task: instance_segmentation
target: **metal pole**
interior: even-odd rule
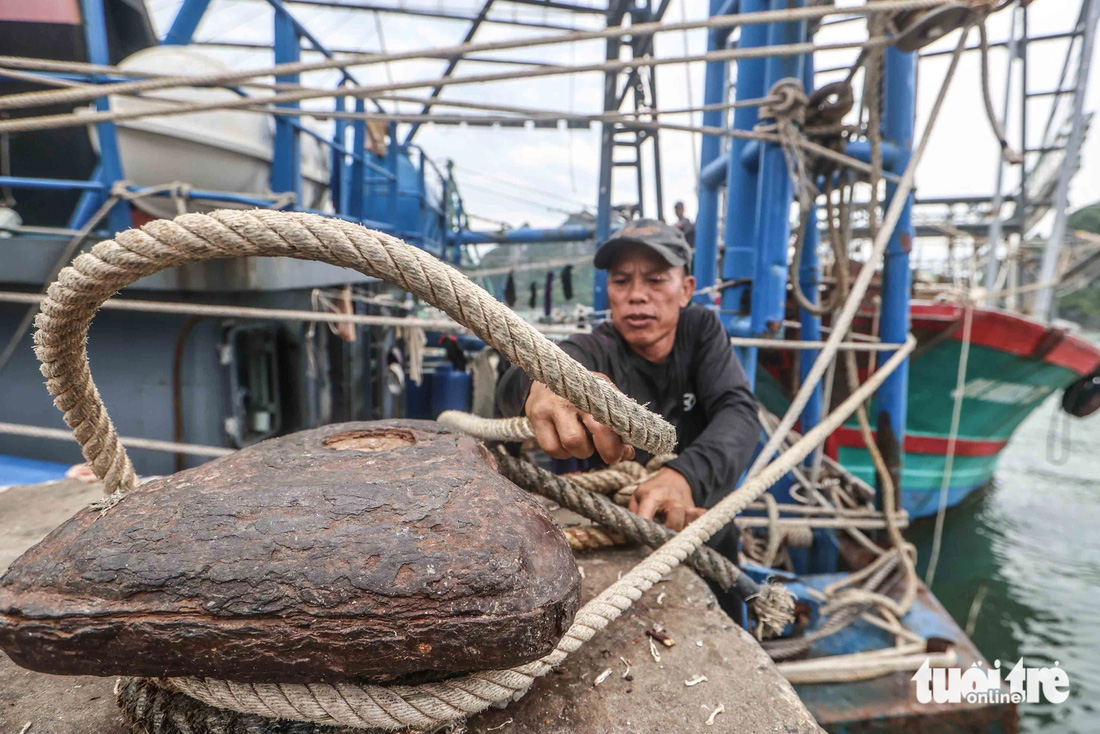
[[[717,184],[710,185],[701,179],[698,194],[695,237],[694,274],[700,288],[712,287],[717,281],[717,238],[719,195]],[[706,61],[704,83],[704,105],[714,105],[724,102],[727,97],[728,61]],[[703,135],[700,150],[700,172],[720,156],[722,139],[715,135]],[[728,31],[712,29],[708,31],[707,52],[715,51],[725,46]],[[721,110],[709,110],[703,113],[703,125],[707,127],[725,127],[725,112]],[[723,9],[724,0],[710,0],[709,11],[712,17]],[[701,303],[712,302],[712,296],[705,293],[695,295],[695,301]]]
[[[367,129],[366,122],[361,119],[353,122],[353,150],[356,155],[352,160],[349,167],[348,204],[347,214],[356,219],[363,219],[365,211],[365,181],[366,169],[364,156],[369,155],[366,149],[367,141]],[[361,98],[355,98],[355,111],[360,114],[365,112],[365,101]]]
[[[886,248],[883,267],[880,337],[885,342],[904,342],[909,334],[910,316],[910,252],[914,234],[912,215],[913,195],[910,191]],[[899,152],[894,171],[904,171],[908,166],[914,140],[917,69],[916,53],[904,53],[891,46],[885,53],[882,126],[885,139],[896,145]],[[906,419],[909,361],[907,357],[877,390],[877,441],[894,476],[895,485],[900,487]],[[887,203],[895,196],[896,184],[887,183]],[[890,357],[889,353],[881,353],[879,361],[880,366]]]
[[[612,188],[615,123],[604,121],[601,125],[601,154],[598,187],[595,239],[597,244],[607,239],[610,233],[611,215],[611,196]],[[606,71],[604,79],[604,112],[615,112],[618,108],[617,71]],[[606,282],[607,278],[606,271],[596,270],[594,278],[594,308],[598,311],[606,310],[608,306]],[[611,0],[607,13],[607,28],[621,24],[625,11],[626,0]],[[606,40],[606,57],[608,61],[618,60],[621,43],[620,37],[613,37]]]
[[[271,188],[274,193],[292,192],[295,194],[295,206],[299,208],[304,207],[301,168],[300,133],[289,121],[277,116],[275,120],[275,131],[273,157],[271,172]],[[274,54],[276,64],[297,62],[300,58],[300,40],[292,19],[284,12],[280,12],[276,9],[274,16]],[[276,76],[276,82],[298,84],[301,75]],[[281,104],[277,106],[294,108],[298,107],[298,102]]]
[[[180,6],[171,25],[162,42],[163,45],[187,45],[191,43],[195,32],[211,0],[184,0]]]
[[[115,123],[101,122],[95,126],[100,149],[98,171],[103,188],[94,206],[85,207],[89,217],[107,198],[109,188],[124,178]],[[89,63],[108,66],[111,62],[109,53],[104,0],[82,0],[82,10],[84,18],[84,31]],[[123,231],[132,225],[131,211],[128,204],[116,204],[108,215],[108,223],[114,231]],[[109,111],[109,102],[106,97],[98,97],[94,103],[97,111]],[[70,221],[70,227],[81,228],[86,221]]]
[[[1021,175],[1020,186],[1014,210],[1014,217],[1018,222],[1019,237],[1021,242],[1026,238],[1029,206],[1028,193],[1028,151],[1029,147],[1028,132],[1028,47],[1029,43],[1028,30],[1028,9],[1026,5],[1022,8],[1021,31],[1019,51],[1021,60],[1020,99],[1020,151],[1024,158]]]
[[[819,237],[816,205],[811,205],[805,214],[806,220],[803,225],[805,230],[799,266],[799,285],[804,295],[815,303],[819,303],[820,268],[817,250]],[[822,384],[819,380],[802,412],[800,429],[803,434],[815,427],[820,421],[822,413]],[[800,312],[800,340],[817,341],[821,339],[821,317],[803,308]],[[819,350],[807,350],[799,354],[800,382],[805,380],[818,356]],[[803,85],[806,90],[812,90],[814,85],[814,59],[812,54],[807,54],[803,61]],[[823,449],[819,446],[805,460],[805,466],[813,466],[818,452]]]
[[[1004,202],[1003,180],[1007,163],[1002,155],[999,155],[994,194],[991,208],[993,217],[988,234],[988,259],[983,283],[988,292],[996,289],[1000,261],[996,253],[1002,237],[1003,220],[1002,213]],[[1002,127],[1007,127],[1011,105],[1011,92],[1013,72],[1018,46],[1016,32],[1019,3],[1013,6],[1010,28],[1010,35],[1008,41],[1008,62],[1005,81]]]
[[[1100,0],[1084,0],[1088,5],[1084,26],[1072,112],[1072,127],[1062,163],[1054,201],[1055,221],[1043,255],[1038,282],[1051,283],[1057,276],[1059,256],[1066,230],[1069,187],[1077,166],[1083,134],[1084,122],[1083,108],[1087,89],[1097,25],[1100,20]],[[1050,319],[1054,316],[1054,286],[1049,286],[1037,292],[1034,303],[1033,313],[1041,318]]]
[[[758,186],[758,171],[744,165],[744,150],[749,141],[732,138],[726,176],[727,189],[722,270],[724,280],[746,282],[754,276],[756,264],[755,236]],[[744,59],[737,62],[736,101],[762,98],[765,93],[765,59]],[[744,300],[752,287],[746,284],[733,286],[724,290],[720,299],[723,312],[740,314],[745,313]],[[745,49],[763,46],[767,43],[768,28],[764,25],[742,26],[738,48]],[[751,106],[734,110],[733,129],[751,131],[759,121],[759,107]],[[740,357],[750,382],[754,386],[758,352],[754,347],[741,350]],[[767,0],[743,0],[741,11],[747,13],[767,10]],[[733,332],[744,333],[745,328],[731,328],[727,323],[727,329]]]
[[[790,211],[794,186],[782,146],[776,143],[767,143],[761,147],[758,180],[756,231],[757,256],[753,286],[750,336],[764,336],[778,334],[782,328],[787,298],[788,251],[790,239]],[[784,78],[802,79],[802,57],[769,57],[765,63],[765,90]],[[767,39],[769,46],[801,41],[806,35],[806,22],[787,22],[770,24]],[[804,6],[804,0],[770,0],[770,9],[777,10]]]

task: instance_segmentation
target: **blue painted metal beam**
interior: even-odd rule
[[[811,206],[806,215],[805,231],[800,261],[798,265],[799,286],[803,294],[815,304],[819,304],[820,266],[817,252],[819,237],[816,206]],[[802,412],[800,429],[804,434],[820,423],[823,410],[822,382],[819,380]],[[799,311],[801,340],[819,341],[821,337],[821,317],[801,307]],[[804,383],[820,350],[806,350],[799,353],[799,364],[800,384]],[[814,61],[812,54],[807,54],[803,61],[803,89],[813,89]],[[805,465],[812,466],[817,451],[823,450],[820,445],[806,457]]]
[[[108,41],[104,0],[81,0],[85,39],[90,63],[107,66],[111,64]],[[96,132],[99,145],[99,180],[105,189],[97,205],[106,199],[106,189],[124,178],[119,151],[116,126],[110,122],[96,123]],[[108,225],[115,231],[121,231],[132,227],[130,204],[121,202],[112,207],[107,217]],[[99,97],[94,103],[98,111],[109,111],[109,103],[107,97]],[[74,222],[73,227],[83,226],[85,221]]]
[[[729,159],[726,166],[726,183],[727,189],[722,269],[723,280],[747,280],[755,277],[757,240],[756,235],[758,187],[758,172],[741,164],[744,149],[749,141],[731,138]],[[752,289],[751,285],[737,285],[723,290],[721,298],[721,310],[736,317],[728,319],[727,328],[732,335],[746,336],[752,331],[751,317],[743,305]],[[765,95],[765,59],[743,59],[738,61],[736,101],[759,98]],[[741,27],[739,49],[757,48],[767,44],[768,27],[764,25],[749,25]],[[733,129],[745,131],[752,130],[759,121],[758,107],[753,106],[734,110]],[[758,350],[754,348],[744,348],[738,354],[751,383],[755,384]],[[743,0],[740,10],[745,13],[768,10],[767,0]]]
[[[348,205],[346,212],[354,218],[361,218],[365,211],[365,159],[361,156],[354,157],[349,167],[349,182]],[[366,122],[360,119],[352,123],[353,135],[353,149],[361,154],[365,154],[367,139]],[[361,114],[365,111],[365,101],[361,98],[355,98],[355,112]]]
[[[756,337],[780,334],[785,313],[788,266],[788,249],[790,238],[790,210],[794,184],[789,173],[784,151],[778,143],[767,143],[762,149],[758,181],[756,229],[754,239],[757,247],[752,296],[751,330]],[[765,61],[764,92],[769,91],[776,82],[786,78],[802,79],[802,58],[798,57],[770,57]],[[769,23],[767,42],[770,46],[802,42],[806,35],[806,22]],[[769,8],[776,11],[805,5],[804,0],[789,3],[785,0],[770,0]]]
[[[500,232],[463,230],[452,233],[450,239],[457,244],[511,243],[529,243],[552,242],[583,241],[591,239],[595,233],[594,227],[582,226],[568,226],[559,228],[546,229],[534,228],[519,228]]]
[[[303,193],[301,169],[300,131],[289,118],[276,116],[273,158],[271,173],[271,190],[277,193],[294,192],[297,206],[303,206]],[[296,62],[300,60],[300,40],[294,21],[287,12],[275,12],[274,17],[274,55],[276,64]],[[298,84],[301,75],[276,76],[276,82]],[[298,108],[298,103],[284,103],[277,106],[291,108]]]
[[[14,188],[37,189],[69,190],[76,189],[104,192],[108,187],[106,184],[96,178],[86,181],[61,179],[38,178],[15,176],[0,176],[0,186]]]
[[[165,45],[187,45],[191,43],[195,32],[201,20],[209,5],[211,0],[183,0],[169,29],[162,42]]]
[[[898,343],[904,342],[909,332],[910,320],[909,310],[911,277],[909,256],[914,234],[912,208],[914,196],[910,193],[887,246],[883,268],[880,338],[884,341]],[[890,46],[885,53],[883,135],[901,151],[896,166],[901,170],[908,165],[914,137],[917,58],[915,53],[904,53]],[[875,418],[880,432],[887,424],[894,437],[893,445],[904,446],[909,368],[908,358],[885,381],[876,393],[878,414]],[[887,201],[895,195],[896,186],[890,183],[887,188]],[[884,352],[879,355],[879,366],[889,358],[889,353]]]
[[[715,135],[703,135],[700,150],[700,181],[695,233],[694,274],[701,289],[715,285],[718,263],[717,239],[719,194],[717,187],[703,182],[703,172],[721,156],[722,137]],[[728,61],[708,61],[705,66],[704,87],[704,105],[720,104],[727,99]],[[703,113],[703,126],[724,128],[726,112],[721,110],[710,110]],[[712,31],[708,32],[707,51],[712,52],[725,46],[726,36]],[[721,12],[726,5],[725,0],[710,0],[709,10],[712,17]],[[694,297],[697,302],[706,303],[712,301],[712,295],[700,294]]]
[[[728,152],[717,157],[701,168],[700,181],[700,185],[709,189],[715,189],[726,184],[730,156]]]

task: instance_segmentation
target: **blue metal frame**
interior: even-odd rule
[[[718,264],[717,241],[719,195],[716,176],[705,175],[721,154],[722,137],[715,135],[703,135],[700,150],[700,181],[696,222],[694,264],[693,270],[698,284],[701,288],[709,287],[715,283]],[[704,81],[704,105],[721,104],[727,97],[728,61],[706,61]],[[729,29],[710,29],[707,38],[707,51],[711,52],[725,48],[729,34]],[[722,110],[709,110],[703,113],[703,126],[716,128],[723,127],[728,113]],[[723,14],[733,5],[725,0],[710,0],[711,17]],[[711,298],[703,293],[695,297],[696,302],[707,303]]]
[[[781,334],[785,312],[788,265],[788,249],[791,235],[790,208],[793,196],[793,185],[782,146],[776,143],[767,143],[761,147],[758,177],[756,228],[754,238],[757,245],[757,254],[751,298],[750,331],[751,336],[775,336]],[[766,59],[764,66],[764,91],[768,92],[778,81],[789,78],[802,79],[803,56],[773,56]],[[769,46],[802,42],[806,36],[806,22],[769,23],[767,41]],[[788,7],[788,0],[770,0],[769,10],[780,11]],[[805,6],[805,0],[796,0],[792,5],[799,7]]]
[[[912,212],[914,194],[910,192],[887,247],[883,267],[880,337],[884,342],[901,343],[908,337],[910,322],[910,294],[911,276],[909,255],[914,235]],[[882,126],[885,138],[893,143],[898,152],[895,171],[903,171],[908,165],[914,137],[917,64],[917,54],[902,52],[891,46],[886,50],[884,69],[884,110]],[[884,382],[876,394],[878,430],[885,420],[896,439],[895,446],[904,447],[908,385],[909,363],[907,358]],[[897,186],[887,184],[887,201],[892,200]],[[889,358],[891,353],[883,352],[879,354],[879,366]],[[897,460],[902,461],[903,451]]]
[[[334,211],[323,213],[356,222],[406,238],[410,243],[441,255],[457,245],[460,227],[447,220],[447,178],[440,173],[438,182],[428,183],[425,166],[438,170],[422,150],[396,142],[396,125],[390,123],[385,155],[377,155],[367,150],[369,130],[365,119],[334,121],[331,133],[319,133],[294,116],[275,116],[270,186],[274,193],[293,192],[296,200],[290,209],[309,211],[310,202],[303,201],[302,140],[305,135],[324,145],[331,164],[329,186]],[[124,180],[116,125],[108,122],[96,124],[100,159],[88,181],[12,176],[0,177],[0,185],[15,187],[83,191],[69,220],[69,228],[80,228],[106,200],[115,184]],[[275,63],[299,61],[305,42],[330,59],[334,55],[295,17],[282,0],[267,0],[273,9]],[[109,66],[108,29],[103,0],[81,0],[88,62]],[[210,4],[210,0],[183,0],[163,42],[167,45],[189,45]],[[271,201],[263,196],[220,191],[189,190],[183,196],[254,206],[269,206]],[[132,226],[130,205],[123,201],[113,208],[103,228],[116,232]],[[127,80],[126,74],[50,74],[43,75],[99,84]],[[341,85],[358,85],[358,79],[343,69]],[[355,113],[366,114],[367,101],[357,97],[353,105]],[[337,97],[336,110],[343,111],[350,106],[345,97]],[[298,75],[278,76],[278,82],[298,83]],[[109,110],[107,97],[95,101],[98,110]],[[372,101],[373,108],[384,111],[379,103]],[[128,186],[129,191],[139,191],[140,187]]]
[[[96,129],[100,152],[100,160],[96,170],[98,180],[102,187],[98,194],[83,197],[79,208],[81,216],[70,222],[73,228],[82,227],[94,210],[106,201],[110,187],[124,178],[119,152],[116,126],[109,121],[96,124]],[[104,0],[80,0],[84,19],[84,30],[89,62],[99,65],[110,65],[107,30],[105,20]],[[112,207],[107,216],[108,225],[116,231],[128,228],[132,223],[129,204],[119,203]],[[95,99],[96,110],[103,111],[110,109],[107,97]]]
[[[187,45],[191,43],[195,32],[202,18],[210,4],[211,0],[183,0],[169,29],[162,42],[165,45]]]
[[[742,162],[749,140],[732,139],[725,172],[727,191],[722,271],[724,280],[747,281],[754,276],[756,266],[755,227],[758,192],[758,171],[747,168]],[[720,303],[727,329],[738,335],[747,334],[749,318],[743,306],[752,290],[748,284],[733,286],[723,291]],[[735,100],[740,101],[761,98],[765,92],[764,81],[765,59],[738,60],[738,75]],[[767,25],[748,25],[741,28],[739,48],[757,48],[767,44]],[[759,110],[755,105],[734,110],[733,129],[745,131],[752,130],[759,121]],[[758,350],[754,348],[739,349],[739,356],[751,383],[755,384]],[[767,0],[742,0],[741,12],[760,12],[767,9]]]
[[[818,290],[820,283],[820,270],[818,254],[819,234],[816,205],[812,205],[806,215],[806,224],[799,268],[799,286],[802,292],[815,303],[819,303]],[[818,381],[801,415],[801,428],[803,433],[815,427],[821,420],[823,409],[822,381]],[[800,308],[800,336],[802,340],[817,341],[821,339],[821,318],[805,308]],[[804,350],[799,355],[799,376],[800,384],[804,383],[820,350]],[[803,58],[803,72],[802,79],[804,89],[809,90],[814,86],[814,61],[811,53]],[[822,451],[823,447],[819,447],[805,459],[806,465],[812,465],[818,451]]]
[[[780,145],[732,139],[727,155],[719,155],[718,137],[705,136],[702,143],[695,272],[702,286],[714,282],[714,266],[719,263],[723,280],[739,282],[722,291],[720,313],[727,330],[735,336],[782,336],[787,303],[788,252],[793,184]],[[887,172],[898,173],[907,166],[913,141],[916,70],[916,56],[890,48],[886,53],[884,81],[883,158]],[[881,327],[882,340],[903,343],[909,331],[909,245],[913,236],[910,195],[888,247],[884,266]],[[812,56],[738,60],[736,100],[762,98],[776,81],[788,77],[800,79],[807,92],[813,88],[814,68]],[[879,418],[904,446],[908,361],[885,381],[876,396]],[[805,22],[742,26],[738,48],[750,48],[809,40]],[[803,292],[814,298],[820,283],[816,211],[811,211],[797,275]],[[806,5],[805,0],[711,0],[711,15],[735,10],[744,13]],[[725,101],[726,83],[721,65],[710,63],[705,72],[705,104]],[[823,410],[821,385],[817,386],[800,419],[805,430],[819,423]],[[800,308],[801,338],[816,341],[821,337],[821,319]],[[733,112],[732,129],[748,131],[758,124],[758,108],[748,107]],[[727,186],[723,249],[716,253],[718,186]],[[757,371],[757,349],[737,350],[751,380]],[[848,154],[865,161],[870,159],[870,146],[859,140],[848,145]],[[819,352],[810,349],[801,353],[799,372],[803,380]],[[723,125],[721,114],[706,113],[705,125]],[[726,40],[712,33],[707,50],[720,48]],[[887,198],[894,196],[895,185],[887,185]],[[879,355],[880,364],[891,356],[885,352]]]
[[[275,116],[274,155],[271,170],[271,190],[277,193],[293,192],[297,203],[302,204],[303,189],[301,170],[301,146],[300,131],[287,116]],[[275,12],[274,17],[274,56],[276,64],[299,62],[301,52],[300,37],[296,25],[286,12]],[[300,80],[300,74],[277,76],[275,82],[297,84]],[[277,105],[286,108],[297,108],[299,104],[292,102]]]

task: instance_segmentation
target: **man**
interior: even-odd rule
[[[678,200],[674,205],[674,212],[676,219],[674,226],[681,231],[685,240],[688,244],[693,246],[694,242],[695,227],[693,222],[685,216],[684,202]]]
[[[714,313],[690,302],[697,282],[688,271],[692,251],[677,228],[658,221],[642,219],[631,222],[597,249],[593,265],[608,272],[607,292],[612,318],[587,334],[577,334],[562,342],[561,348],[587,368],[610,379],[621,391],[660,414],[677,428],[677,456],[636,489],[628,509],[648,519],[660,518],[677,532],[730,492],[747,465],[759,437],[756,403],[743,370],[732,351],[725,330]],[[596,454],[607,464],[636,457],[634,448],[624,444],[619,436],[513,366],[498,383],[498,401],[504,416],[525,415],[530,419],[540,448],[552,457],[586,459]],[[639,450],[637,460],[644,462],[650,457]]]

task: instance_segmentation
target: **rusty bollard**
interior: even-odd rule
[[[477,441],[429,422],[389,421],[335,425],[269,440],[207,464],[140,485],[106,513],[85,508],[17,560],[0,580],[0,647],[19,665],[45,673],[164,677],[197,675],[249,682],[424,681],[458,672],[505,668],[536,659],[553,649],[578,607],[580,577],[563,533],[528,495],[497,474],[491,457]]]

